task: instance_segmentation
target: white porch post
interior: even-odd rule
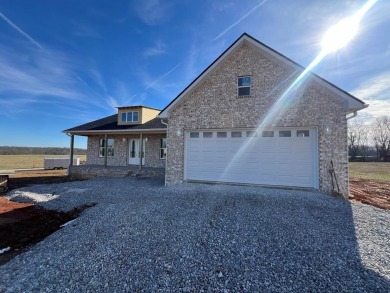
[[[108,138],[107,134],[105,134],[104,139],[104,166],[107,167],[107,158],[108,142]]]
[[[144,134],[140,133],[140,137],[139,150],[139,169],[142,170],[142,165],[143,149],[143,135]]]
[[[73,165],[74,149],[74,135],[70,135],[70,149],[69,162],[68,170],[67,172],[69,176],[71,172],[71,168]]]

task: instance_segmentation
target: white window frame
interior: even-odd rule
[[[130,111],[126,112],[122,112],[121,115],[121,121],[124,122],[139,122],[140,115],[139,111]],[[137,113],[137,118],[139,119],[135,120],[133,119],[134,115],[134,113]],[[131,120],[128,120],[129,115],[131,112]],[[125,114],[126,119],[124,121],[123,119],[123,115]]]
[[[167,138],[165,137],[166,138],[161,138],[160,141],[160,159],[165,160],[166,160],[167,152]],[[165,146],[164,148],[164,144],[163,142],[165,139]]]
[[[237,93],[238,97],[252,96],[251,95],[251,91],[252,77],[248,75],[249,76],[238,76],[237,79]],[[240,79],[244,79],[245,78],[249,78],[249,85],[239,85],[240,81]],[[245,94],[247,95],[240,94],[240,89],[243,88],[249,88],[249,94]]]
[[[111,138],[108,138],[107,141],[108,145],[107,146],[107,157],[113,157],[114,155],[114,148],[115,140]],[[104,157],[105,145],[105,140],[106,139],[103,138],[99,139],[99,158],[103,158]]]

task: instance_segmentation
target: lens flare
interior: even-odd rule
[[[369,0],[353,15],[341,21],[327,31],[323,39],[322,44],[323,48],[317,56],[301,74],[294,80],[291,83],[270,108],[265,116],[257,126],[257,130],[262,130],[277,124],[289,108],[291,104],[299,99],[301,95],[302,87],[309,75],[311,70],[322,61],[323,58],[328,54],[334,52],[348,44],[358,32],[359,24],[365,14],[378,0]],[[249,146],[253,143],[255,138],[251,137],[244,143],[234,155],[225,169],[221,177],[222,180],[227,177],[229,172],[240,159]],[[290,79],[289,77],[278,85],[283,88]]]
[[[338,23],[330,28],[326,33],[322,41],[322,47],[325,52],[330,53],[338,50],[346,46],[356,35],[359,27],[360,17],[356,16],[352,16],[342,20]]]

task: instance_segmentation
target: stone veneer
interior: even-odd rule
[[[129,135],[108,135],[108,138],[114,138],[114,156],[110,157],[109,155],[107,158],[107,166],[128,166],[128,159],[129,139],[136,138],[140,138],[140,134],[134,135],[135,134]],[[167,136],[164,134],[143,134],[144,139],[147,136],[148,140],[145,145],[145,160],[144,167],[157,168],[165,168],[166,159],[160,159],[160,139]],[[99,156],[99,140],[105,136],[103,135],[99,136],[88,136],[87,153],[87,158],[86,165],[104,165],[104,158]],[[125,141],[122,140],[125,138]]]
[[[269,54],[261,52],[247,44],[243,43],[222,60],[220,64],[169,112],[168,147],[166,176],[167,184],[174,184],[183,182],[184,168],[184,130],[199,129],[254,128],[265,118],[271,106],[297,76],[293,69]],[[341,193],[346,197],[348,193],[347,129],[346,114],[335,94],[312,79],[308,79],[294,94],[294,98],[289,98],[285,105],[286,111],[281,115],[275,112],[270,126],[275,127],[296,127],[305,126],[317,127],[318,131],[319,163],[319,190],[329,193],[332,191],[332,183],[329,171],[331,159],[333,162]],[[251,97],[237,97],[237,76],[252,76]],[[327,134],[325,130],[325,125],[331,126],[331,132]],[[177,135],[177,130],[181,130],[181,135]]]

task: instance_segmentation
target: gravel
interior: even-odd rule
[[[96,202],[96,206],[87,210],[73,222],[59,230],[0,268],[0,292],[67,292],[215,292],[390,292],[390,212],[366,205],[353,203],[316,192],[262,188],[258,187],[197,184],[185,184],[165,188],[161,179],[127,177],[123,178],[106,178],[57,184],[31,186],[10,192],[7,197],[17,201],[35,202],[46,208],[67,211],[79,205]]]

